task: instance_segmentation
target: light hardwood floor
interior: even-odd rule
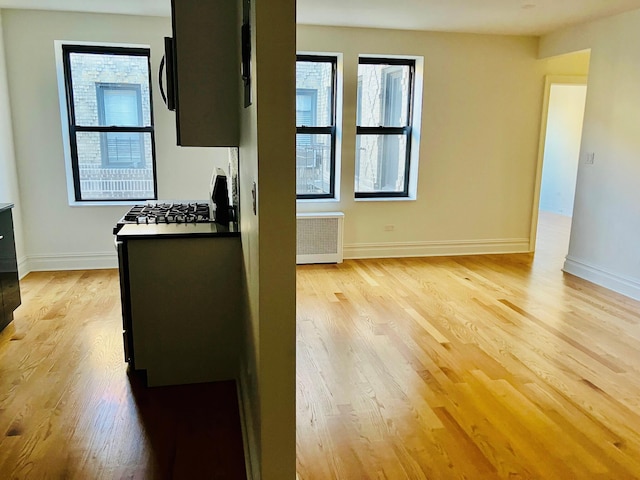
[[[337,266],[303,266],[298,269],[298,472],[300,480],[423,479],[640,479],[640,304],[560,272],[566,248],[566,224],[561,217],[544,217],[537,255],[503,255],[417,259],[349,261]],[[237,459],[239,437],[233,404],[212,406],[224,398],[233,402],[233,388],[212,385],[148,390],[127,379],[122,354],[117,271],[32,273],[22,283],[23,305],[16,313],[16,320],[0,334],[0,479],[76,479],[241,478],[222,467],[225,459]]]
[[[95,270],[91,271],[30,273],[21,283],[23,304],[15,313],[15,319],[0,335],[0,479],[22,479],[26,480],[199,479],[241,480],[245,478],[242,442],[234,382],[146,389],[135,376],[128,378],[123,355],[118,270]]]
[[[298,267],[297,330],[297,471],[300,480],[355,479],[640,479],[640,303],[598,287],[560,271],[567,248],[567,219],[552,215],[542,215],[537,254],[347,261],[340,265]]]

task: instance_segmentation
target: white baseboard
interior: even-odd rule
[[[564,265],[563,270],[566,272],[621,294],[640,301],[640,280],[620,275],[597,267],[575,257],[567,256]]]
[[[515,239],[496,239],[474,240],[443,241],[407,242],[372,243],[348,244],[344,246],[344,258],[349,259],[378,258],[421,257],[430,256],[447,256],[489,254],[522,253],[529,253],[529,238],[519,238]]]
[[[24,256],[18,259],[17,258],[17,263],[19,278],[20,279],[24,278],[31,270],[29,270],[28,265],[28,261],[26,256]]]
[[[32,271],[80,270],[109,269],[118,267],[117,252],[113,252],[78,254],[40,255],[29,255],[19,261],[19,270],[22,277]]]
[[[258,454],[252,427],[253,423],[251,401],[249,393],[248,378],[243,374],[240,375],[236,382],[238,394],[239,407],[244,449],[247,480],[260,480],[259,463],[256,456]],[[246,371],[246,368],[241,368],[242,373]]]

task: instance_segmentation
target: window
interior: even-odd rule
[[[355,198],[390,197],[409,197],[409,191],[411,156],[412,120],[415,60],[409,59],[360,57],[358,69],[356,160],[355,185]]]
[[[298,199],[335,198],[336,131],[336,71],[337,57],[312,55],[298,55],[296,65],[296,191]]]
[[[89,45],[62,45],[62,50],[66,109],[68,128],[70,165],[73,183],[73,195],[69,197],[76,202],[117,201],[137,201],[157,198],[153,117],[151,104],[149,48],[112,47]]]

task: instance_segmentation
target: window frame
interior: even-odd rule
[[[331,125],[323,127],[298,126],[296,121],[296,136],[299,134],[307,134],[311,135],[318,134],[330,135],[331,140],[330,159],[330,168],[329,193],[321,194],[300,194],[296,193],[296,200],[336,199],[336,134],[337,130],[336,125],[337,111],[337,69],[338,57],[331,55],[296,54],[296,62],[305,62],[330,63],[332,68],[331,83],[331,110],[330,115]],[[296,95],[298,90],[309,90],[296,88]]]
[[[141,46],[124,46],[86,43],[69,43],[55,42],[61,47],[62,78],[65,101],[68,138],[70,163],[73,187],[73,198],[70,194],[70,203],[81,204],[127,204],[158,199],[156,153],[155,144],[153,106],[150,48]],[[77,125],[75,119],[75,108],[73,92],[73,81],[70,58],[71,53],[103,55],[139,56],[147,58],[148,72],[150,125],[133,127],[103,126],[98,125],[94,126]],[[149,133],[151,141],[151,157],[153,180],[153,197],[147,198],[125,198],[83,199],[81,190],[77,138],[79,132],[103,133],[116,132],[137,132],[142,134]],[[104,158],[104,153],[101,147],[101,154]],[[96,82],[100,84],[109,82]]]
[[[387,127],[383,126],[373,127],[364,127],[356,124],[356,138],[360,135],[402,135],[406,137],[405,169],[403,190],[390,192],[385,191],[367,192],[359,192],[355,190],[356,186],[354,181],[354,195],[356,199],[379,199],[410,198],[411,169],[413,128],[414,118],[414,104],[416,96],[415,86],[416,72],[416,59],[414,58],[360,56],[358,59],[358,66],[365,65],[409,66],[409,86],[406,125],[403,127]],[[361,85],[358,81],[358,87],[357,98],[361,99]],[[358,116],[360,101],[356,105],[356,116]]]

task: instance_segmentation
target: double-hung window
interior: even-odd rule
[[[68,123],[69,159],[74,194],[69,197],[76,202],[117,201],[133,201],[157,199],[153,116],[150,83],[150,49],[142,48],[62,44],[62,59],[64,75],[66,114]]]
[[[360,57],[358,66],[356,162],[355,181],[355,198],[409,197],[409,190],[411,159],[412,119],[414,89],[415,59]]]
[[[336,74],[337,56],[298,55],[296,65],[296,193],[298,199],[335,198],[336,140]]]

